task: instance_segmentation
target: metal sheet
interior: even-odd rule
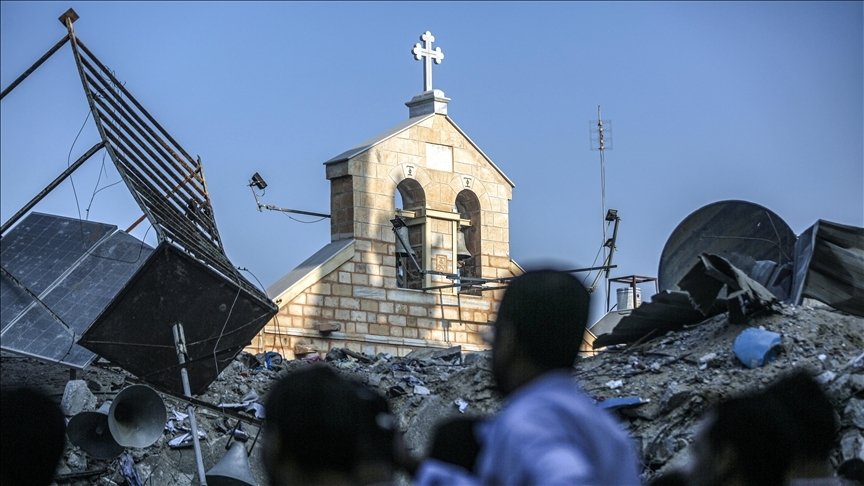
[[[2,349],[80,368],[87,366],[96,357],[91,352],[74,344],[114,299],[151,252],[153,248],[110,225],[33,212],[2,239],[0,254],[3,270],[0,282],[0,322],[2,326]]]
[[[798,305],[806,297],[817,299],[835,308],[855,315],[864,316],[864,228],[844,225],[820,220],[801,235],[795,248],[796,256],[793,289],[791,300]]]
[[[645,303],[633,310],[629,316],[623,317],[611,333],[599,335],[592,345],[594,349],[616,344],[631,343],[642,340],[662,336],[667,332],[680,329],[686,325],[698,323],[705,319],[705,316],[691,305],[690,298],[686,292],[677,292],[663,291],[651,297],[651,302]],[[715,309],[708,315],[713,315],[725,309]]]
[[[168,243],[161,243],[141,269],[100,317],[81,338],[80,344],[157,387],[178,394],[183,392],[171,326],[178,322],[183,324],[187,343],[190,385],[193,395],[202,393],[239,351],[251,341],[276,312],[277,308],[271,301],[250,292]]]
[[[792,264],[796,236],[785,222],[777,215],[765,207],[747,201],[720,201],[703,207],[690,214],[674,229],[662,251],[658,272],[658,283],[661,290],[680,291],[677,284],[696,263],[701,253],[709,253],[721,256],[765,286],[779,298],[784,299],[788,292],[789,280],[782,282]]]

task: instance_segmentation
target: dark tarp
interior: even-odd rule
[[[795,249],[795,269],[790,301],[799,305],[805,297],[816,299],[844,312],[864,317],[864,228],[844,225],[823,220],[820,220],[799,236]]]
[[[689,295],[685,292],[669,291],[664,291],[654,295],[650,303],[645,303],[634,309],[629,316],[624,317],[611,333],[598,336],[593,345],[594,349],[616,344],[631,343],[644,338],[661,336],[669,331],[681,329],[684,325],[699,323],[706,317],[692,306]]]
[[[665,291],[653,296],[650,303],[646,303],[634,309],[630,315],[623,318],[611,333],[598,336],[593,345],[594,349],[614,344],[630,343],[660,336],[669,331],[678,330],[685,326],[701,322],[706,318],[728,311],[730,322],[741,323],[752,313],[768,306],[777,300],[772,293],[724,258],[717,255],[702,253],[696,263],[677,284],[685,292]]]

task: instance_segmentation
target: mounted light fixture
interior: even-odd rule
[[[260,190],[264,190],[267,186],[266,182],[260,174],[257,171],[252,177],[249,184],[250,187],[253,186],[257,187]]]

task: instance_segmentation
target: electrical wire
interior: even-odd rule
[[[319,218],[318,220],[310,221],[304,221],[297,219],[294,217],[285,213],[283,213],[285,216],[294,221],[299,223],[308,224],[316,223],[321,221],[328,218],[325,217]]]
[[[71,154],[77,141],[92,113],[88,108],[86,117],[74,139],[70,147],[69,152],[67,156],[67,170],[71,165]],[[76,189],[72,175],[70,173],[69,178],[73,190],[73,194],[75,199],[79,220],[81,219],[81,211]]]
[[[236,303],[243,288],[238,285],[238,289],[234,299],[221,329],[219,336],[216,341],[213,348],[213,357],[214,361],[215,369],[218,373],[219,368],[218,364],[217,353],[218,345],[222,338],[224,334],[225,330],[233,312]]]

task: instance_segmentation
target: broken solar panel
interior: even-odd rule
[[[0,345],[2,349],[83,369],[97,357],[92,352],[77,345],[76,341],[92,324],[122,289],[153,251],[151,247],[111,225],[33,212],[0,240],[0,262],[3,268],[0,283]]]
[[[162,242],[147,261],[109,307],[81,338],[79,343],[158,388],[177,394],[183,393],[172,329],[175,323],[183,324],[187,349],[190,387],[193,394],[200,394],[254,337],[276,312],[276,306],[260,292],[253,293],[193,258],[173,245]]]

